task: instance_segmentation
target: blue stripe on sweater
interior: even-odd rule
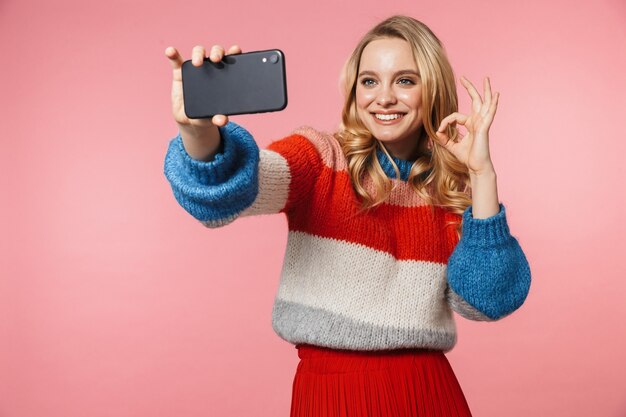
[[[506,219],[505,207],[500,203],[500,213],[485,219],[474,219],[472,215],[472,206],[467,207],[463,215],[462,237],[448,260],[448,283],[453,290],[475,308],[491,319],[496,320],[510,314],[522,305],[529,292],[531,277],[529,264],[518,242],[510,233]]]
[[[242,127],[230,121],[225,127],[219,129],[223,145],[223,151],[216,154],[211,162],[198,161],[190,157],[184,148],[180,134],[171,141],[165,159],[164,172],[171,185],[175,198],[184,209],[199,221],[214,221],[228,218],[238,214],[253,204],[258,192],[258,180],[259,148],[250,133]]]

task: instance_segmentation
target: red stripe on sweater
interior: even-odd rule
[[[325,166],[312,189],[298,208],[289,213],[289,229],[360,244],[389,253],[399,260],[416,260],[446,263],[457,241],[454,226],[445,227],[446,221],[459,220],[459,216],[431,206],[405,207],[384,204],[368,212],[359,212],[360,205],[351,186],[350,179],[346,172],[336,172]]]
[[[336,171],[324,164],[316,147],[306,138],[299,135],[292,135],[282,140],[272,143],[268,148],[281,154],[288,161],[291,177],[288,200],[283,211],[287,213],[289,224],[289,229],[363,245],[389,253],[399,260],[415,260],[446,263],[458,240],[454,225],[446,227],[446,223],[452,221],[460,222],[460,216],[448,212],[441,208],[424,205],[413,207],[384,204],[367,212],[360,212],[361,203],[352,187],[348,171]]]

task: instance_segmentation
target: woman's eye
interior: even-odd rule
[[[361,80],[361,84],[365,86],[371,86],[375,84],[377,82],[373,79],[369,78],[365,78]],[[416,83],[411,79],[407,78],[403,78],[398,80],[399,85],[400,84],[407,85],[413,85]]]

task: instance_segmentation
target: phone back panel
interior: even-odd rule
[[[182,64],[182,73],[185,114],[190,118],[207,118],[217,114],[231,115],[257,113],[283,110],[287,105],[287,94],[284,53],[277,49],[224,56],[221,62],[215,63],[206,58],[201,67],[194,67],[189,59]]]

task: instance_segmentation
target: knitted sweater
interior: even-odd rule
[[[402,174],[398,180],[388,158],[379,150],[378,159],[394,186],[388,201],[372,210],[361,213],[359,200],[352,188],[344,154],[332,135],[303,126],[260,151],[251,135],[243,127],[231,122],[220,129],[222,149],[211,162],[195,161],[185,152],[180,134],[170,142],[165,161],[165,174],[180,205],[208,228],[224,226],[240,216],[282,212],[288,219],[288,240],[281,277],[272,312],[272,326],[280,337],[293,344],[309,344],[339,349],[368,350],[423,348],[450,351],[457,341],[453,311],[470,320],[494,321],[508,315],[522,305],[530,288],[530,269],[523,251],[508,229],[504,205],[500,204],[500,213],[486,219],[473,219],[471,205],[463,214],[462,236],[459,242],[455,229],[445,224],[461,216],[425,203],[406,182],[412,162],[394,159]],[[366,175],[365,188],[373,190],[373,181]]]

